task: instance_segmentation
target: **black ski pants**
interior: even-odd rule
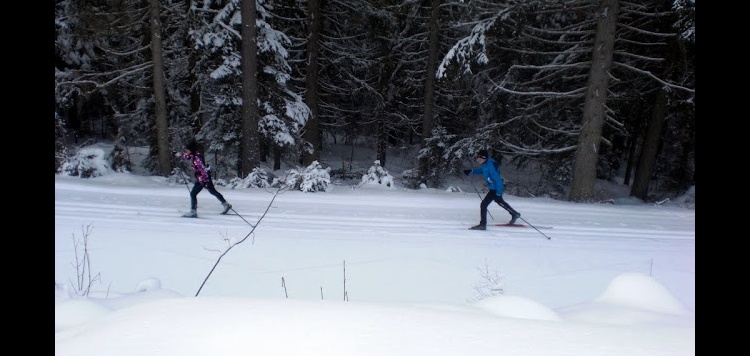
[[[493,201],[495,202],[509,212],[511,215],[518,214],[503,198],[502,195],[497,195],[495,190],[489,190],[485,197],[483,199],[480,205],[480,225],[486,226],[487,222],[487,210],[489,206]]]
[[[191,203],[191,209],[193,210],[197,209],[197,196],[202,190],[205,186],[209,193],[215,196],[222,204],[226,202],[222,194],[217,191],[212,181],[210,179],[207,183],[202,183],[196,182],[192,189],[190,193]]]

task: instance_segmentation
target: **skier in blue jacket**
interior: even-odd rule
[[[475,158],[481,167],[470,169],[462,171],[466,175],[483,175],[486,184],[487,184],[489,191],[480,203],[480,220],[479,224],[470,228],[472,230],[486,230],[487,218],[487,208],[493,201],[508,211],[512,215],[509,224],[514,224],[521,215],[515,210],[504,200],[502,196],[504,189],[504,183],[499,172],[499,168],[495,166],[495,160],[489,156],[487,150],[480,150]]]

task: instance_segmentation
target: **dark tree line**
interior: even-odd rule
[[[421,148],[407,181],[439,186],[446,175],[456,173],[478,149],[488,148],[506,164],[541,173],[540,181],[527,193],[581,201],[595,200],[594,180],[624,176],[632,195],[647,200],[652,190],[677,194],[694,184],[694,71],[694,1],[685,0],[518,0],[514,1],[364,0],[56,0],[56,137],[70,146],[101,138],[128,145],[148,145],[152,151],[148,166],[155,174],[169,175],[175,164],[169,154],[195,136],[219,173],[227,178],[244,177],[261,163],[270,161],[279,170],[282,160],[307,165],[320,158],[319,152],[329,143],[368,144],[375,148],[375,159],[387,168],[389,148],[407,146]],[[64,154],[56,153],[56,170]]]

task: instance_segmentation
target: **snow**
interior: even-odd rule
[[[574,203],[542,198],[524,198],[505,194],[505,200],[521,213],[523,221],[552,229],[489,227],[487,231],[467,230],[478,222],[480,199],[469,181],[457,180],[450,188],[409,190],[392,184],[374,184],[332,185],[328,191],[314,193],[268,188],[217,187],[239,215],[222,215],[220,202],[204,190],[198,197],[198,219],[180,218],[189,206],[188,187],[161,177],[112,172],[90,178],[55,174],[55,352],[56,356],[241,355],[371,356],[396,355],[522,355],[526,356],[695,355],[695,224],[694,193],[657,206],[620,196],[607,203]],[[490,206],[489,223],[505,223],[510,215],[497,205]]]

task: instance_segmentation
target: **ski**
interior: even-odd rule
[[[199,214],[199,216],[192,216],[188,215],[188,213],[181,211],[177,212],[181,213],[180,217],[187,218],[203,218],[207,216],[220,215],[218,216],[238,215],[235,213],[229,212],[225,214],[223,214],[220,212],[216,213],[210,212],[204,212]]]
[[[513,224],[503,223],[500,223],[496,224],[491,224],[491,226],[504,227],[518,227],[527,228],[532,226],[524,224],[517,224],[519,223]],[[535,227],[538,229],[552,229],[552,227],[550,226],[541,226],[535,225],[532,227]]]
[[[207,216],[217,215],[222,216],[238,216],[238,214],[232,213],[223,214],[219,213],[215,214],[211,213],[203,213],[199,216],[190,216],[180,215],[180,217],[187,218],[203,218]]]

